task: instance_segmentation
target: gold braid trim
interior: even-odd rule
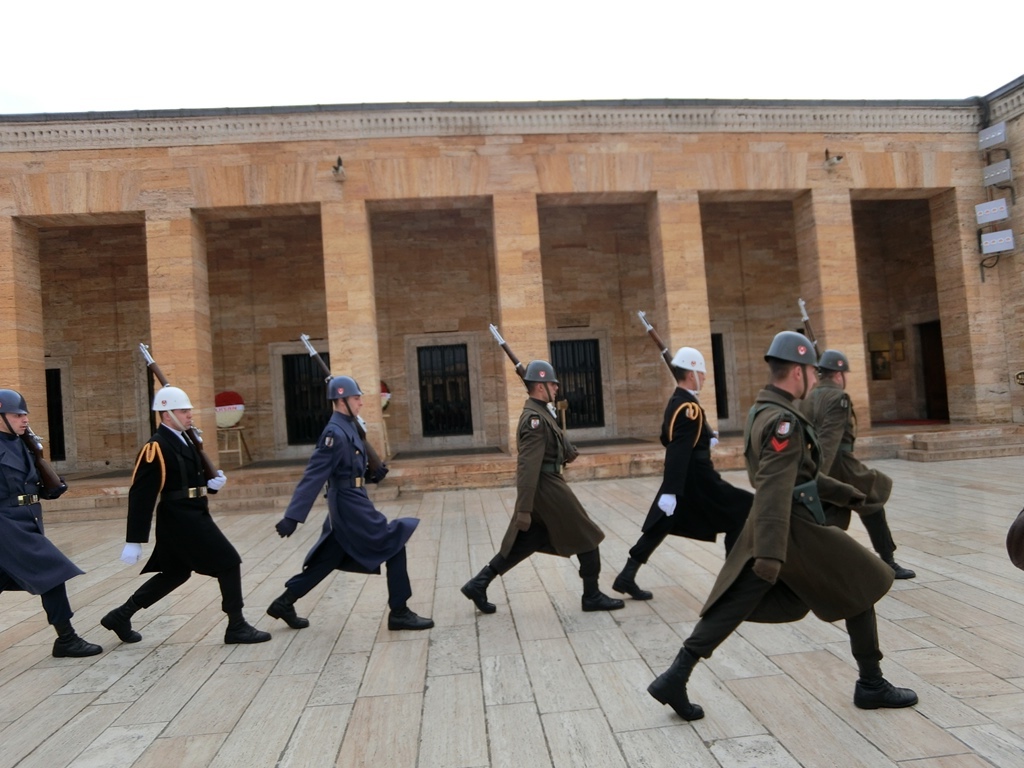
[[[701,409],[696,403],[686,402],[681,405],[675,412],[671,420],[668,433],[670,443],[673,438],[675,424],[680,412],[685,412],[685,417],[691,420],[699,420],[697,432],[692,446],[696,446],[702,430],[703,418]]]
[[[166,467],[159,443],[154,441],[145,444],[139,454],[133,473],[131,482],[134,483],[138,469],[143,460],[147,463],[153,463],[154,459],[159,460],[161,474],[161,478],[159,490],[162,490],[165,484],[166,476]]]

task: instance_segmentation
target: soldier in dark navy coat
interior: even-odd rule
[[[207,482],[198,451],[185,434],[192,425],[192,405],[186,393],[177,387],[165,386],[154,397],[153,410],[160,414],[161,424],[137,457],[129,495],[126,542],[121,560],[133,565],[141,557],[143,543],[148,542],[155,508],[156,514],[156,545],[142,573],[156,573],[121,606],[111,611],[101,619],[101,624],[127,643],[139,642],[143,636],[131,627],[131,617],[141,608],[148,608],[183,584],[196,572],[217,578],[222,596],[222,609],[229,617],[224,639],[226,644],[266,642],[271,634],[252,627],[244,618],[240,568],[241,558],[210,515],[207,494],[219,491],[227,481],[222,471]]]
[[[84,573],[60,551],[44,534],[41,506],[39,500],[43,492],[35,463],[21,436],[26,432],[29,422],[27,405],[21,394],[12,389],[0,389],[0,590],[21,590],[40,597],[48,622],[55,627],[58,635],[51,654],[56,657],[83,657],[102,653],[101,646],[87,642],[76,634],[71,624],[72,613],[64,582]]]
[[[635,599],[646,600],[652,598],[652,592],[639,588],[635,579],[638,570],[669,534],[704,541],[714,541],[719,533],[724,533],[724,547],[727,555],[738,537],[750,510],[753,499],[751,492],[733,486],[721,478],[711,461],[711,448],[717,440],[717,433],[708,423],[697,397],[706,379],[706,366],[702,353],[691,347],[681,347],[672,359],[671,368],[677,384],[664,413],[661,441],[665,448],[663,479],[642,528],[642,534],[630,551],[626,565],[612,585],[616,591],[629,594]]]
[[[335,570],[362,573],[380,573],[380,566],[385,563],[389,598],[388,629],[393,630],[424,630],[435,626],[431,619],[419,616],[406,606],[412,594],[406,559],[406,545],[420,521],[414,518],[399,518],[390,522],[374,506],[365,489],[365,482],[379,482],[387,472],[385,466],[375,474],[368,470],[366,449],[359,432],[357,419],[362,406],[362,392],[354,379],[348,376],[335,376],[329,381],[327,397],[332,402],[333,414],[322,433],[282,520],[275,525],[281,537],[290,536],[307,517],[322,488],[327,483],[328,512],[320,537],[306,557],[302,571],[286,581],[286,591],[267,608],[268,615],[284,620],[291,628],[309,627],[309,620],[298,616],[293,604]]]

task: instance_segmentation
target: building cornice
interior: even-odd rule
[[[641,101],[513,104],[356,105],[210,110],[0,116],[0,152],[118,149],[274,142],[361,140],[389,138],[583,134],[809,133],[815,134],[970,133],[979,130],[980,105],[974,101],[936,102],[739,102],[735,101],[663,102]],[[994,109],[1024,96],[1023,88],[992,105]]]

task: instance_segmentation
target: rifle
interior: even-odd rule
[[[386,475],[383,461],[369,442],[362,420],[358,416],[355,420],[355,424],[360,437],[363,442],[367,458],[367,468],[372,477],[383,479],[382,469]],[[325,383],[329,384],[333,376],[329,368],[317,351],[310,342],[310,337],[306,334],[301,334],[300,338],[310,355],[319,365],[325,376]]]
[[[195,448],[202,464],[205,478],[209,480],[217,477],[218,472],[211,459],[203,448],[202,432],[198,428],[190,427],[184,433]],[[166,377],[151,355],[146,344],[140,343],[139,347],[148,367],[163,387],[171,386]]]
[[[490,324],[489,329],[496,340],[505,352],[514,366],[516,372],[522,380],[525,375],[526,368],[512,351],[508,344],[503,338],[494,324]]]
[[[44,459],[41,439],[32,431],[30,427],[26,427],[25,433],[19,435],[32,455],[40,480],[40,485],[44,492],[39,495],[48,500],[56,499],[66,491],[68,487],[64,480],[60,477],[49,463]]]
[[[805,335],[812,343],[812,344],[817,352],[819,346],[816,338],[810,324],[810,320],[806,310],[805,302],[802,298],[798,298],[798,303],[801,313],[801,318],[803,323]]]
[[[646,313],[642,311],[638,311],[638,316],[645,328],[648,334],[658,348],[671,373],[673,367],[672,362],[672,358],[666,345],[654,328],[652,324],[647,321],[646,317]]]

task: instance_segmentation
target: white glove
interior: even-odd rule
[[[719,443],[719,441],[718,437],[712,437],[710,440],[710,448],[712,449],[716,447]]]
[[[217,476],[207,481],[207,488],[214,491],[218,491],[226,484],[226,476],[222,470],[217,470]]]
[[[661,494],[657,503],[659,508],[664,512],[667,517],[673,515],[676,507],[676,498],[675,494]]]
[[[119,559],[129,565],[137,563],[140,558],[142,551],[142,546],[138,543],[126,543]]]

